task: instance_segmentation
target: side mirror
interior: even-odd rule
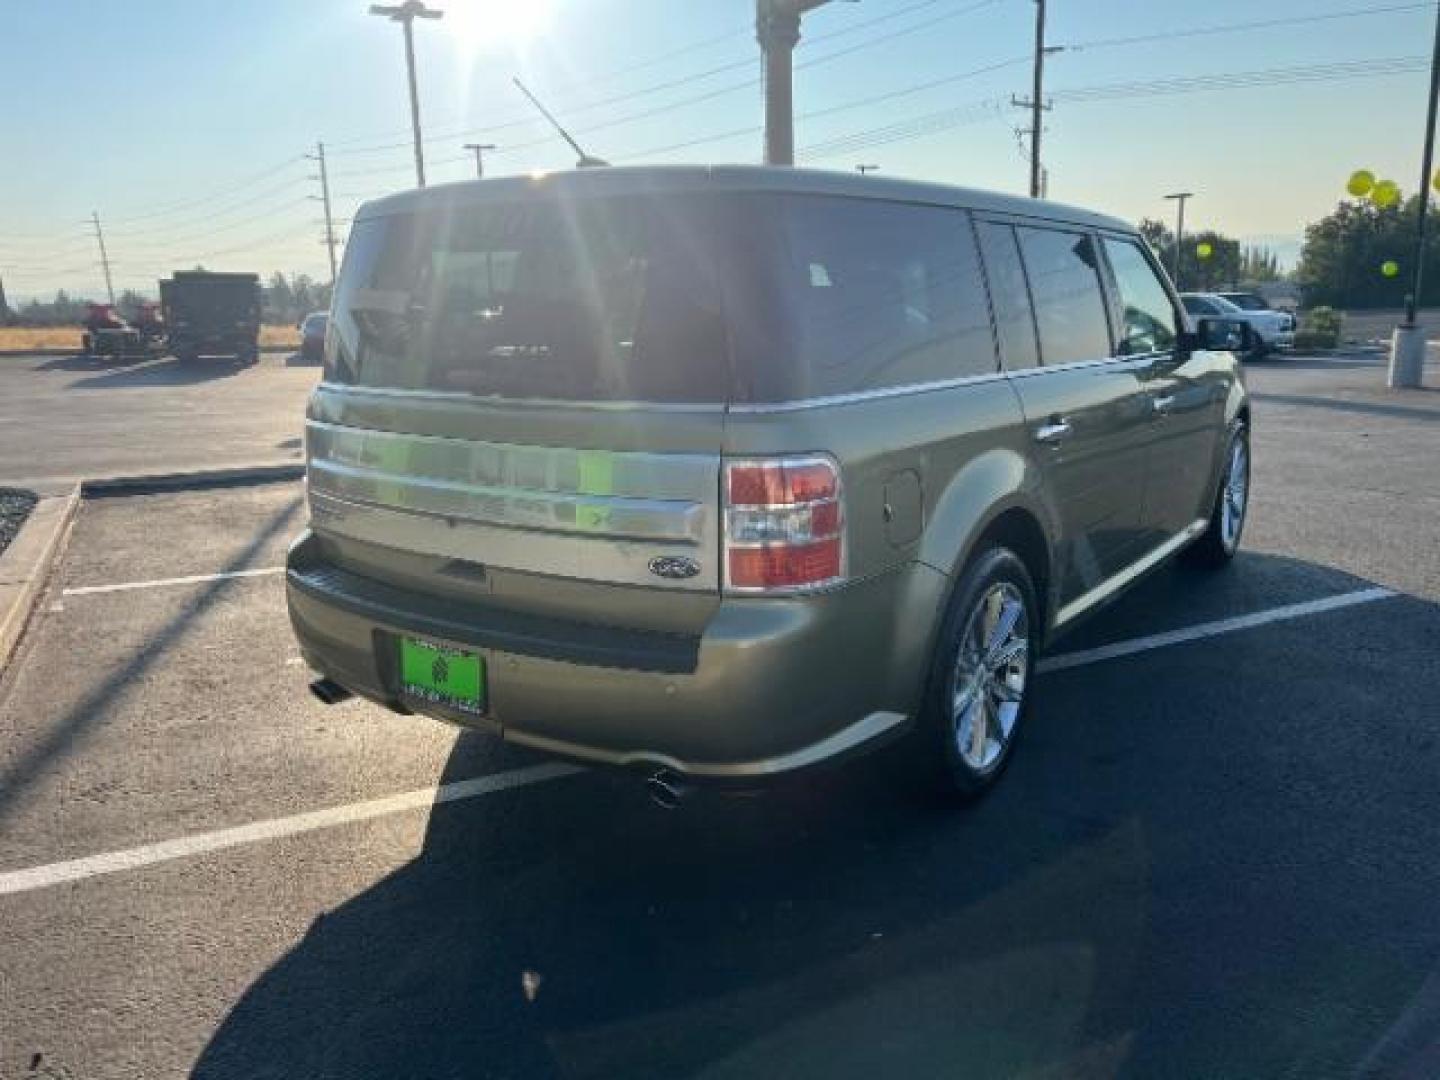
[[[1210,351],[1250,352],[1254,345],[1253,332],[1249,324],[1241,320],[1218,317],[1206,317],[1198,320],[1196,332],[1192,335],[1187,335],[1190,339],[1188,343],[1192,349]]]

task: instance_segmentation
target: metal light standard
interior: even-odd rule
[[[413,44],[413,22],[416,18],[437,20],[443,17],[442,11],[426,7],[422,0],[407,0],[399,5],[370,5],[369,14],[385,17],[402,25],[403,31],[410,100],[417,183],[417,187],[425,187],[425,180],[418,97]]]
[[[793,97],[793,52],[800,39],[801,16],[829,0],[756,0],[756,36],[763,52],[765,91],[765,163],[773,165],[794,165]]]
[[[1177,201],[1177,222],[1175,236],[1175,247],[1172,270],[1172,279],[1177,291],[1181,289],[1181,255],[1183,236],[1186,201],[1193,196],[1192,191],[1166,194],[1164,198]]]
[[[1416,320],[1416,309],[1422,298],[1428,205],[1433,163],[1437,106],[1440,102],[1440,5],[1437,5],[1436,34],[1434,43],[1417,217],[1415,252],[1411,290],[1406,300],[1405,321],[1394,331],[1387,381],[1390,388],[1419,388],[1422,384],[1427,347],[1425,333]]]

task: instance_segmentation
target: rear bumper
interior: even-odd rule
[[[437,601],[315,565],[309,532],[292,548],[286,582],[290,615],[303,655],[312,668],[348,689],[397,710],[423,712],[489,730],[513,742],[574,759],[613,765],[666,767],[694,777],[742,780],[772,776],[840,757],[900,732],[916,708],[928,662],[930,639],[948,579],[917,563],[823,594],[802,598],[740,598],[723,600],[701,635],[692,638],[569,624]],[[395,668],[396,637],[408,633],[470,647],[486,657],[490,713],[483,722],[454,716],[399,697]]]

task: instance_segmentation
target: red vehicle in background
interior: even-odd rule
[[[85,355],[119,358],[141,355],[145,350],[140,333],[120,316],[112,304],[89,303],[83,325],[82,346]]]

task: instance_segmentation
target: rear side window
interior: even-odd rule
[[[1169,295],[1149,261],[1135,242],[1106,238],[1104,245],[1116,281],[1122,313],[1119,353],[1124,356],[1169,351],[1175,346],[1177,328],[1176,313]]]
[[[1005,368],[1012,371],[1035,367],[1039,362],[1035,325],[1029,291],[1012,226],[984,221],[977,226],[989,282],[991,300]]]
[[[775,328],[785,363],[794,365],[792,397],[825,396],[919,384],[995,372],[997,366],[984,285],[968,216],[960,210],[845,198],[784,196],[777,199],[783,239],[780,289],[784,299]]]
[[[332,379],[365,385],[462,392],[514,398],[680,402],[724,402],[727,390],[727,348],[718,281],[729,235],[718,200],[666,196],[571,200],[544,198],[432,208],[420,214],[364,219],[352,232],[334,306]]]
[[[1017,232],[1035,307],[1043,362],[1048,365],[1107,358],[1112,352],[1094,244],[1088,234],[1044,228],[1018,227]]]

